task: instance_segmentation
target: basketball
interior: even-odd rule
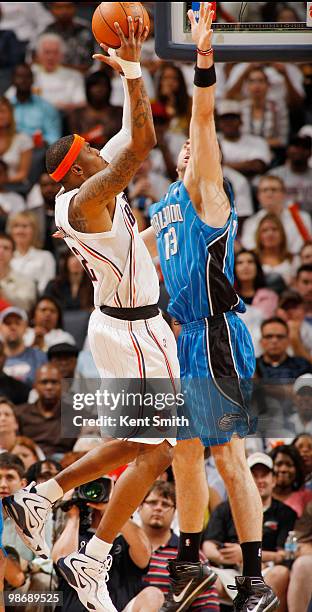
[[[116,32],[114,25],[116,20],[127,37],[129,33],[128,22],[128,16],[132,16],[134,23],[134,32],[136,33],[139,23],[139,18],[143,18],[143,25],[149,27],[150,23],[149,17],[147,11],[140,2],[102,2],[96,9],[93,15],[92,22],[92,29],[94,36],[99,43],[103,43],[112,48],[116,48],[120,47],[120,39]]]

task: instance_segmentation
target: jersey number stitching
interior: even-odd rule
[[[165,244],[165,256],[167,261],[169,260],[171,256],[173,256],[177,253],[178,249],[178,246],[176,232],[174,227],[172,227],[164,234]]]
[[[92,282],[97,282],[97,278],[95,273],[93,269],[88,267],[88,263],[84,256],[79,252],[77,248],[73,247],[72,246],[72,250],[75,255],[80,258],[80,262],[84,269],[87,274]]]

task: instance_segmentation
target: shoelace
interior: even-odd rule
[[[111,567],[113,559],[111,555],[108,555],[106,559],[102,562],[100,562],[100,567],[99,565],[98,573],[101,578],[101,582],[103,581],[104,583],[108,582],[109,578],[109,571]]]
[[[108,555],[104,561],[103,562],[99,561],[99,566],[97,572],[100,575],[102,575],[102,578],[105,583],[108,582],[109,578],[109,571],[112,565],[113,559],[111,555]],[[79,553],[86,545],[86,541],[82,541],[79,549]],[[103,570],[105,570],[105,574],[103,576]]]

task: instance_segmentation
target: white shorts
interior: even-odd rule
[[[91,315],[89,322],[88,335],[91,351],[101,379],[110,378],[130,379],[151,378],[170,378],[174,384],[174,380],[180,378],[180,372],[176,342],[173,332],[160,314],[150,319],[130,322],[117,319],[102,313],[100,309],[96,308]],[[175,438],[129,438],[128,440],[148,444],[159,444],[166,439],[174,446]]]

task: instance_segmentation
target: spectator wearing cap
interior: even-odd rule
[[[47,361],[46,355],[39,349],[25,346],[24,340],[24,336],[27,326],[27,315],[25,311],[15,307],[9,307],[0,313],[0,331],[3,339],[6,358],[3,370],[6,374],[23,382],[31,388],[35,379],[36,370]]]
[[[260,221],[264,218],[266,214],[273,214],[279,217],[283,225],[286,235],[290,253],[297,254],[300,250],[304,243],[304,239],[289,209],[286,205],[286,189],[283,181],[280,177],[269,174],[261,177],[258,184],[257,197],[260,206],[260,210],[256,214],[245,220],[243,227],[241,241],[244,248],[249,249],[254,249],[256,245],[256,234]],[[308,234],[312,235],[312,224],[310,215],[306,212],[300,211],[300,216]]]
[[[27,64],[20,64],[14,69],[12,87],[5,93],[12,105],[14,110],[14,117],[18,131],[26,133],[33,138],[35,146],[41,145],[50,145],[61,137],[61,119],[60,114],[56,108],[46,100],[39,96],[32,93],[32,88],[34,79],[31,67]]]
[[[294,406],[295,410],[294,414],[288,418],[288,426],[294,435],[297,435],[304,432],[312,435],[312,374],[306,374],[297,378],[294,384],[293,389]]]
[[[263,138],[242,132],[241,107],[240,103],[233,100],[222,100],[218,107],[219,126],[220,130],[219,139],[222,150],[224,163],[239,172],[249,177],[264,173],[271,162],[271,154],[270,149],[267,143]]]
[[[8,376],[3,370],[6,358],[4,347],[4,343],[0,339],[0,393],[6,397],[15,405],[21,404],[26,402],[28,398],[29,392],[29,386],[22,382],[17,380],[11,376]]]
[[[46,28],[45,33],[54,33],[61,37],[65,45],[64,59],[64,63],[67,67],[79,70],[82,72],[86,72],[92,64],[92,55],[94,52],[94,39],[88,22],[76,16],[77,6],[75,2],[51,2],[49,8],[55,21]]]
[[[36,299],[36,290],[34,282],[14,272],[11,266],[14,250],[14,240],[8,235],[0,232],[0,290],[1,296],[10,303],[27,311],[32,307]]]
[[[41,96],[51,104],[60,110],[64,111],[68,111],[85,106],[86,102],[84,84],[83,78],[79,71],[63,66],[65,49],[65,45],[61,37],[52,33],[48,33],[40,36],[36,45],[36,63],[32,65],[34,77],[34,93]]]
[[[305,320],[305,316],[304,303],[303,299],[299,293],[293,290],[287,290],[281,294],[278,308],[276,314],[287,323],[289,331],[289,337],[290,345],[288,349],[289,354],[305,358],[310,361],[312,361],[312,327]]]
[[[77,363],[77,358],[79,353],[78,346],[67,343],[60,343],[51,346],[48,350],[47,354],[48,360],[51,364],[56,366],[59,370],[62,378],[74,379],[75,374],[75,370]]]
[[[39,398],[33,404],[25,404],[17,407],[15,411],[20,424],[20,434],[29,437],[41,447],[46,456],[52,457],[58,461],[64,453],[72,449],[80,431],[73,426],[71,409],[62,398],[62,404],[61,402],[62,394],[61,375],[57,367],[51,363],[47,363],[37,369],[34,386]],[[64,422],[60,420],[65,411],[71,422],[70,438],[64,438],[62,433]]]
[[[296,289],[303,299],[303,303],[305,312],[305,320],[312,326],[312,264],[307,264],[300,267],[297,272],[296,281]]]
[[[312,168],[309,167],[309,159],[311,155],[311,138],[307,136],[305,137],[296,136],[291,139],[287,149],[287,155],[285,164],[271,170],[270,174],[280,177],[284,182],[286,189],[286,196],[291,202],[295,202],[299,204],[303,210],[305,210],[311,214],[312,210]]]
[[[263,529],[262,544],[263,574],[267,583],[272,587],[277,594],[281,602],[279,611],[286,612],[286,597],[289,578],[289,570],[281,564],[285,558],[284,545],[289,531],[293,529],[296,518],[296,513],[281,502],[274,499],[272,494],[275,482],[273,471],[273,461],[269,456],[263,453],[258,452],[249,456],[247,460],[261,497],[263,509]],[[214,567],[219,579],[216,584],[219,595],[227,602],[231,601],[235,596],[232,590],[228,589],[228,584],[235,585],[235,576],[241,568],[242,560],[242,555],[233,519],[229,502],[225,501],[214,510],[211,516],[206,530],[203,535],[202,550]]]
[[[287,323],[279,317],[274,317],[264,321],[261,326],[261,342],[263,351],[262,356],[257,359],[257,373],[260,378],[267,378],[279,380],[291,379],[295,379],[303,374],[312,373],[312,367],[309,361],[301,357],[293,357],[289,356],[287,351],[289,346],[289,331]]]

